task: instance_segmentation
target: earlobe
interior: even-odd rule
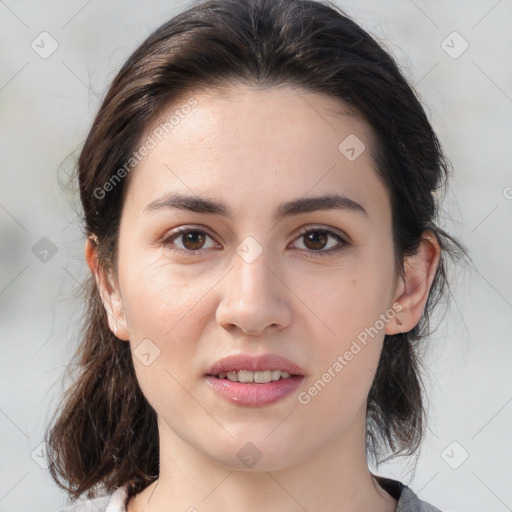
[[[91,271],[95,278],[102,302],[108,317],[109,327],[116,337],[122,340],[129,341],[129,332],[126,326],[123,304],[119,289],[119,286],[116,280],[99,262],[98,257],[98,241],[96,235],[92,235],[87,238],[85,246],[85,259]]]
[[[423,234],[417,251],[414,255],[406,257],[404,261],[404,273],[399,286],[397,295],[394,302],[401,306],[400,312],[396,314],[394,321],[389,322],[386,327],[386,334],[396,334],[410,331],[418,324],[425,308],[433,281],[440,261],[441,249],[437,238],[433,232],[428,231]]]

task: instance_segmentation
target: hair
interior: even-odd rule
[[[461,243],[438,227],[438,194],[446,187],[449,167],[436,136],[415,93],[392,57],[367,32],[343,13],[334,3],[309,0],[208,0],[194,4],[156,29],[129,57],[113,81],[94,120],[79,157],[77,167],[85,236],[96,236],[99,264],[104,269],[116,269],[118,231],[123,199],[130,175],[113,182],[113,178],[129,161],[149,126],[174,102],[198,91],[226,90],[235,85],[268,88],[284,84],[339,99],[372,127],[376,140],[371,152],[379,175],[386,185],[391,202],[393,241],[398,270],[403,273],[404,258],[415,253],[428,230],[435,235],[441,247],[441,257],[421,321],[409,332],[385,336],[378,368],[367,399],[367,455],[378,464],[384,455],[413,455],[420,446],[426,423],[426,418],[420,350],[431,331],[428,323],[434,307],[448,287],[446,258],[465,252]],[[56,483],[75,499],[85,492],[88,498],[94,497],[100,487],[106,494],[123,485],[128,485],[128,499],[159,477],[159,442],[156,413],[143,395],[136,378],[129,343],[120,342],[111,331],[94,277],[90,275],[83,285],[85,308],[80,342],[74,356],[80,372],[62,398],[57,416],[46,432],[50,472]]]

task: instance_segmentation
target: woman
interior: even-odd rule
[[[429,316],[445,285],[446,256],[463,248],[436,225],[436,194],[444,185],[448,169],[436,137],[421,106],[391,57],[364,31],[333,5],[312,1],[282,0],[210,0],[196,5],[159,27],[130,57],[112,83],[80,154],[78,172],[86,235],[86,260],[91,270],[83,337],[77,356],[81,370],[47,436],[51,475],[73,497],[107,495],[90,501],[87,510],[142,512],[201,510],[437,511],[402,483],[372,474],[367,464],[396,454],[416,454],[426,425],[417,351],[427,336]]]

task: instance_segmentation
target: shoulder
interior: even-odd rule
[[[126,492],[127,490],[125,486],[117,488],[113,493],[101,497],[77,501],[71,505],[59,509],[53,512],[126,512],[125,505]]]
[[[439,509],[428,503],[419,499],[417,495],[407,486],[399,481],[374,475],[381,487],[397,500],[397,506],[394,512],[441,512]]]

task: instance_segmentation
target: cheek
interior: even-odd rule
[[[384,337],[384,331],[373,328],[381,311],[368,297],[363,294],[357,280],[350,280],[352,286],[346,288],[347,294],[339,297],[322,312],[336,335],[316,336],[311,353],[312,370],[298,399],[309,411],[309,416],[330,425],[334,432],[344,430],[353,420],[358,411],[365,405],[378,365]]]
[[[162,339],[169,335],[178,324],[189,315],[199,300],[197,286],[192,286],[189,279],[182,275],[171,265],[160,260],[139,262],[135,259],[127,264],[119,273],[122,292],[124,309],[128,328],[132,336],[137,339],[143,336],[153,336],[158,339]],[[209,285],[205,280],[204,285]]]
[[[155,262],[149,263],[139,264],[131,263],[119,272],[127,327],[130,333],[130,342],[136,376],[142,391],[148,401],[156,411],[180,410],[181,419],[185,420],[188,415],[198,414],[190,397],[183,389],[189,389],[196,376],[191,370],[194,366],[194,359],[197,355],[197,344],[193,341],[198,339],[197,309],[201,298],[204,293],[170,266]],[[207,290],[211,286],[207,278],[201,282]]]
[[[196,347],[190,338],[197,334],[198,324],[194,324],[195,312],[202,294],[189,280],[183,278],[169,265],[164,265],[159,262],[150,262],[138,263],[135,259],[119,269],[119,278],[121,287],[126,323],[129,333],[134,365],[141,388],[145,389],[173,391],[175,386],[172,376],[184,383],[193,376],[186,372],[191,367]],[[204,285],[209,285],[205,280]]]
[[[375,325],[381,314],[386,313],[393,290],[393,261],[392,250],[380,252],[360,251],[343,261],[343,265],[331,268],[326,272],[312,276],[297,278],[296,290],[298,295],[305,298],[305,302],[310,308],[311,316],[317,316],[317,323],[324,326],[325,336],[319,339],[320,343],[324,340],[326,348],[342,349],[366,329]],[[382,323],[378,322],[377,329],[382,330]]]
[[[319,402],[339,407],[339,411],[360,406],[365,401],[377,368],[384,338],[386,322],[394,318],[394,311],[389,311],[389,300],[392,294],[394,264],[392,247],[387,250],[361,253],[356,257],[342,270],[330,273],[328,278],[304,283],[303,294],[308,290],[308,304],[321,320],[314,340],[314,353],[315,368],[307,383],[308,387],[312,386],[310,396],[322,395]]]

